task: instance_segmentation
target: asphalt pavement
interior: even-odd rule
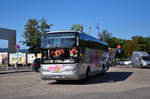
[[[123,67],[125,68],[119,67],[112,67],[108,72],[106,75],[98,75],[94,77],[91,77],[89,81],[79,80],[81,81],[62,81],[56,82],[55,80],[49,81],[45,81],[41,80],[40,75],[40,73],[32,72],[11,73],[11,74],[0,75],[0,99],[150,99],[150,69],[133,68]]]

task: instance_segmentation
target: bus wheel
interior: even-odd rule
[[[86,78],[84,79],[89,80],[89,76],[90,68],[88,67],[86,71]]]

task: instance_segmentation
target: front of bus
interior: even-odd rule
[[[62,31],[59,31],[55,32],[51,32],[47,33],[43,36],[42,45],[41,43],[42,52],[42,56],[41,73],[41,78],[44,80],[77,80],[79,79],[78,74],[78,69],[77,60],[78,55],[77,38],[77,34],[76,32],[72,32],[66,31],[68,32]]]

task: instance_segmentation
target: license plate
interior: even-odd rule
[[[52,78],[62,78],[61,75],[52,75]]]

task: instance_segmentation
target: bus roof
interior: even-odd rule
[[[85,33],[79,33],[79,38],[84,40],[89,41],[87,40],[91,41],[103,44],[103,45],[107,45],[108,47],[108,43],[107,43],[103,41],[99,40],[96,38]]]
[[[45,33],[45,34],[58,33],[64,33],[69,32],[67,33],[72,32],[76,33],[76,31],[69,30],[65,30],[63,31],[53,31]]]
[[[70,30],[66,30],[62,31],[53,31],[45,33],[45,34],[58,33],[68,33],[66,32],[71,33],[69,32],[79,33],[79,38],[87,41],[89,40],[92,41],[103,44],[103,45],[107,45],[108,47],[108,43],[107,43],[103,41],[99,40],[96,38],[87,34],[83,32]]]

